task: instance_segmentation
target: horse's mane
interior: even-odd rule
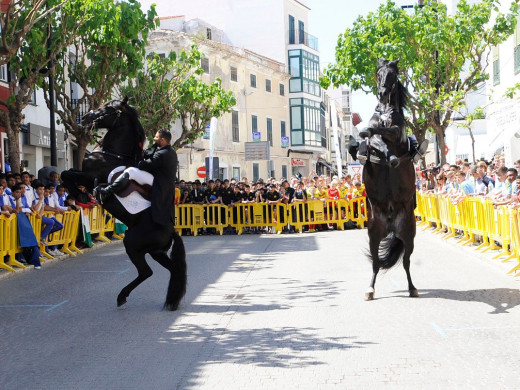
[[[131,117],[136,128],[140,143],[144,145],[145,137],[145,133],[144,128],[141,123],[139,119],[139,115],[137,109],[127,103],[123,100],[116,100],[118,99],[107,102],[106,105],[117,107],[124,105],[125,107],[125,112]]]
[[[406,87],[398,80],[398,84],[397,89],[398,93],[399,107],[400,112],[403,113],[404,109],[407,108],[408,103],[410,98],[410,95]]]

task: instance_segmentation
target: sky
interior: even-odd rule
[[[329,63],[334,62],[335,55],[335,51],[338,35],[344,32],[346,28],[351,27],[359,15],[365,15],[372,11],[376,10],[380,4],[387,2],[380,0],[306,0],[305,3],[312,9],[309,13],[308,29],[309,34],[316,36],[319,40],[320,62],[321,68],[324,69]],[[360,114],[364,123],[371,118],[378,100],[372,95],[366,95],[362,90],[358,91],[353,91],[352,98],[352,111]],[[413,0],[393,0],[398,5],[405,5],[417,3]]]

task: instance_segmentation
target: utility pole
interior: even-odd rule
[[[49,97],[50,103],[49,107],[50,113],[50,137],[51,159],[51,166],[57,167],[57,147],[56,142],[55,109],[55,102],[54,79],[53,74],[54,62],[52,56],[52,19],[50,14],[49,17],[48,34],[47,45],[47,49],[49,60]]]

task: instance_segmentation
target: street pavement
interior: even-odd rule
[[[368,244],[366,229],[302,234],[184,237],[187,250],[189,284],[186,296],[178,312],[162,312],[168,278],[167,272],[151,259],[154,275],[134,291],[123,309],[116,309],[116,295],[137,273],[126,257],[122,244],[114,244],[75,258],[44,264],[42,270],[25,272],[0,280],[0,389],[381,389],[520,389],[520,279],[505,274],[515,262],[505,264],[428,232],[418,232],[411,270],[420,298],[408,298],[405,271],[399,266],[379,276],[376,286],[376,299],[368,303],[363,298],[371,276],[371,267],[364,254]]]

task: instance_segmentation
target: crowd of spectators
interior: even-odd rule
[[[47,239],[49,235],[64,228],[61,222],[54,216],[46,216],[43,212],[49,212],[55,215],[62,214],[70,210],[76,210],[80,207],[87,208],[94,208],[98,203],[86,190],[84,186],[78,186],[80,194],[77,199],[67,194],[67,189],[60,183],[60,175],[56,172],[51,172],[48,179],[43,182],[30,173],[25,171],[20,174],[14,173],[0,173],[0,215],[10,216],[12,213],[17,215],[18,230],[25,233],[20,235],[23,252],[17,255],[17,260],[23,264],[27,263],[34,265],[37,270],[41,268],[39,257],[41,255],[37,241],[31,229],[24,229],[24,223],[28,222],[29,217],[41,218],[40,242],[46,247],[45,251],[53,256],[62,255],[57,246],[48,246]]]
[[[307,177],[294,177],[278,180],[271,178],[265,180],[261,179],[251,182],[245,177],[238,181],[234,179],[199,181],[188,182],[181,180],[176,188],[175,204],[222,204],[231,206],[237,203],[282,203],[289,204],[311,200],[342,199],[347,200],[358,197],[365,196],[364,186],[361,180],[361,175],[348,175],[340,179],[336,176],[330,177],[318,175],[314,171]]]
[[[425,171],[416,167],[417,188],[420,193],[431,193],[449,198],[453,204],[458,204],[467,197],[479,196],[491,200],[495,206],[505,205],[515,208],[520,208],[520,178],[517,173],[520,168],[520,160],[515,161],[513,167],[506,167],[504,154],[498,154],[490,161],[481,160],[471,165],[468,161],[457,160],[455,164],[445,164],[440,167],[429,166]]]

